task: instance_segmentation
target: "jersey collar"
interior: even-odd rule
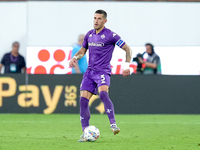
[[[106,27],[104,26],[103,30],[101,30],[98,34],[100,34],[105,31],[104,30],[106,30]],[[94,34],[96,34],[96,30],[94,28],[93,33]]]

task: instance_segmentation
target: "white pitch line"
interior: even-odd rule
[[[52,123],[52,121],[8,121],[2,120],[4,121],[0,121],[0,123]],[[61,122],[59,123],[74,123],[76,122],[68,121],[63,121]]]
[[[130,122],[119,122],[117,123],[128,124],[187,124],[185,125],[190,124],[200,124],[200,122],[132,122],[134,123]]]
[[[116,123],[125,124],[179,124],[188,125],[192,124],[190,125],[194,124],[199,125],[200,123],[200,122],[118,122]],[[0,123],[52,123],[52,121],[9,121],[4,120],[0,121]],[[61,123],[78,123],[80,122],[66,121],[68,120],[60,122]],[[100,122],[95,122],[98,123]]]

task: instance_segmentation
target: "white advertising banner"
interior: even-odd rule
[[[71,74],[71,68],[69,67],[69,63],[71,56],[72,47],[36,47],[27,47],[27,72],[30,74]],[[162,73],[164,75],[200,75],[200,47],[155,47],[155,52],[160,56]],[[112,68],[112,74],[122,74],[123,69],[123,65],[125,61],[125,51],[124,51],[116,46],[113,55],[111,62]],[[131,47],[133,53],[131,57],[136,57],[137,54],[145,52],[145,51],[145,47]],[[134,68],[134,73],[136,73],[137,62],[131,62],[130,67]],[[146,52],[144,55],[144,60],[147,56]],[[87,56],[88,59],[88,53]]]
[[[27,47],[27,72],[30,74],[71,74],[71,69],[69,66],[69,62],[71,58],[71,55],[72,47]]]

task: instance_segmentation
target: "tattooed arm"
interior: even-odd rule
[[[125,77],[129,75],[130,75],[130,71],[129,67],[132,57],[132,51],[130,47],[126,44],[121,48],[126,52],[126,53],[125,68],[124,66],[123,76]]]
[[[124,61],[130,63],[132,56],[132,51],[128,45],[126,43],[122,48],[126,53],[126,61]]]

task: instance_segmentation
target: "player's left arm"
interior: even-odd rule
[[[130,71],[130,70],[129,66],[131,61],[132,55],[132,51],[130,47],[125,43],[122,48],[126,53],[125,68],[124,66],[123,76],[125,77],[131,74]]]
[[[130,63],[132,56],[132,51],[130,47],[126,44],[124,44],[122,48],[126,53],[126,61],[124,61]]]

